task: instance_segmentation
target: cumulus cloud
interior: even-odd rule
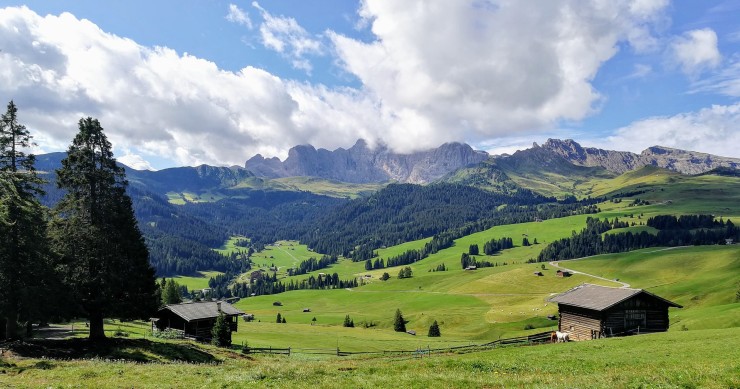
[[[327,147],[345,146],[360,134],[371,136],[378,131],[364,122],[374,123],[373,105],[361,91],[340,91],[283,80],[261,69],[248,66],[237,72],[224,71],[211,62],[162,47],[148,48],[128,39],[104,32],[90,21],[78,19],[70,14],[40,16],[26,7],[0,9],[0,95],[5,100],[14,99],[19,107],[22,120],[34,132],[42,150],[64,150],[76,132],[79,117],[90,116],[99,118],[116,149],[135,148],[145,155],[155,155],[184,164],[241,164],[255,153],[284,156],[291,146],[308,142]]]
[[[155,170],[150,163],[146,160],[140,155],[132,153],[131,150],[125,149],[122,155],[117,157],[118,162],[125,164],[125,165],[137,170]]]
[[[694,75],[704,70],[715,68],[720,65],[722,57],[717,46],[717,35],[711,28],[705,28],[686,32],[683,36],[679,37],[672,43],[671,48],[674,60],[686,74]]]
[[[251,30],[253,27],[252,21],[249,17],[248,13],[241,9],[235,4],[229,4],[228,9],[228,13],[226,19],[231,22],[242,25],[246,27]]]
[[[294,68],[304,70],[310,73],[312,69],[312,65],[307,58],[308,55],[319,55],[323,54],[323,48],[320,40],[314,38],[301,26],[297,22],[294,18],[281,16],[274,16],[261,6],[256,1],[251,4],[260,11],[264,20],[261,24],[259,28],[263,45],[268,48],[282,54],[290,59]]]
[[[364,0],[359,14],[370,26],[376,40],[368,43],[333,33],[328,34],[345,69],[359,78],[366,89],[382,102],[382,110],[394,120],[381,136],[399,149],[405,150],[436,145],[442,141],[465,139],[473,141],[514,132],[549,128],[561,121],[580,120],[593,113],[602,96],[593,88],[592,81],[603,63],[617,54],[619,42],[627,42],[637,49],[646,49],[650,36],[650,25],[665,8],[666,0],[587,2],[571,0],[550,0],[534,3],[515,1],[464,1],[448,2]]]
[[[693,112],[669,116],[654,117],[638,121],[617,130],[614,135],[609,137],[604,141],[583,142],[591,145],[607,149],[639,152],[651,146],[658,145],[688,150],[705,152],[728,157],[740,157],[737,147],[740,143],[740,132],[737,127],[740,122],[740,103],[732,105],[716,105]]]
[[[546,0],[535,6],[528,2],[502,1],[439,2],[366,0],[359,10],[376,40],[365,43],[330,31],[325,33],[334,46],[331,51],[290,17],[274,16],[254,2],[264,21],[258,26],[265,45],[293,60],[296,68],[310,69],[309,56],[334,53],[344,68],[362,82],[359,88],[334,87],[282,79],[264,70],[249,66],[237,71],[225,71],[212,62],[163,47],[145,47],[129,39],[103,31],[93,23],[68,14],[41,16],[25,7],[0,9],[0,97],[17,102],[23,119],[46,150],[64,149],[76,132],[78,118],[89,115],[100,119],[117,150],[137,150],[125,159],[137,164],[136,156],[154,155],[184,164],[241,164],[255,153],[284,157],[291,146],[308,143],[327,148],[348,147],[358,138],[384,142],[396,151],[407,152],[436,146],[447,141],[468,141],[474,144],[502,135],[526,134],[557,126],[559,121],[580,120],[593,112],[601,97],[591,84],[600,67],[626,42],[637,47],[649,37],[650,25],[665,8],[665,0],[630,0],[586,3],[575,0]],[[233,19],[238,22],[240,15],[234,6]]]

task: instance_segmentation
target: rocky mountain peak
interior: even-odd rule
[[[339,148],[335,150],[317,149],[310,145],[304,145],[291,148],[288,158],[281,162],[277,158],[267,159],[257,155],[247,160],[245,167],[259,176],[274,178],[296,176],[312,176],[346,182],[361,183],[393,181],[416,183],[428,183],[464,166],[479,163],[489,157],[487,153],[473,150],[469,145],[460,143],[447,143],[435,149],[407,154],[394,153],[381,143],[372,150],[365,140],[360,139],[349,149]]]
[[[630,152],[606,150],[589,147],[585,148],[571,139],[561,140],[549,138],[543,147],[562,156],[571,163],[584,166],[600,166],[608,170],[619,174],[645,166],[651,165],[669,169],[686,174],[700,174],[719,167],[726,167],[737,168],[740,164],[740,159],[717,156],[709,154],[677,149],[661,146],[652,146],[638,154]]]

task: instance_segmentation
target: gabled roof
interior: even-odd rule
[[[159,310],[160,312],[164,310],[169,310],[189,322],[190,321],[218,317],[219,314],[217,302],[189,302],[191,303],[171,304],[167,305]],[[225,315],[237,315],[244,313],[226,302],[221,302],[221,309]]]
[[[574,306],[599,311],[603,311],[612,307],[628,299],[643,293],[664,302],[669,306],[682,308],[682,306],[641,289],[622,288],[608,287],[590,284],[584,284],[551,298],[547,301],[555,302],[560,304]]]

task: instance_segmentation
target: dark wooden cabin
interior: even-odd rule
[[[238,316],[244,313],[225,302],[209,302],[195,302],[176,304],[170,304],[160,308],[156,315],[152,320],[152,331],[163,330],[169,328],[184,331],[185,336],[195,337],[197,339],[210,339],[212,329],[220,312],[225,314],[226,320],[229,324],[232,332],[237,331],[238,325]]]
[[[644,290],[638,289],[606,287],[592,284],[583,284],[548,300],[559,304],[559,330],[568,333],[571,340],[585,340],[605,337],[629,335],[633,334],[668,331],[669,323],[668,307],[683,308],[681,306]]]

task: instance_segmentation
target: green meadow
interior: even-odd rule
[[[400,387],[405,388],[485,388],[502,387],[569,388],[732,388],[740,386],[740,348],[727,346],[740,344],[740,328],[719,330],[679,331],[648,335],[526,347],[504,347],[463,354],[451,353],[434,353],[422,356],[404,355],[342,357],[299,354],[288,356],[250,355],[187,342],[114,339],[104,346],[86,347],[87,358],[59,359],[42,358],[29,350],[26,358],[3,358],[0,362],[0,387],[79,387],[84,388],[117,387],[157,388],[162,387],[244,387],[295,388],[299,387],[354,388]],[[48,347],[56,344],[40,343]]]

